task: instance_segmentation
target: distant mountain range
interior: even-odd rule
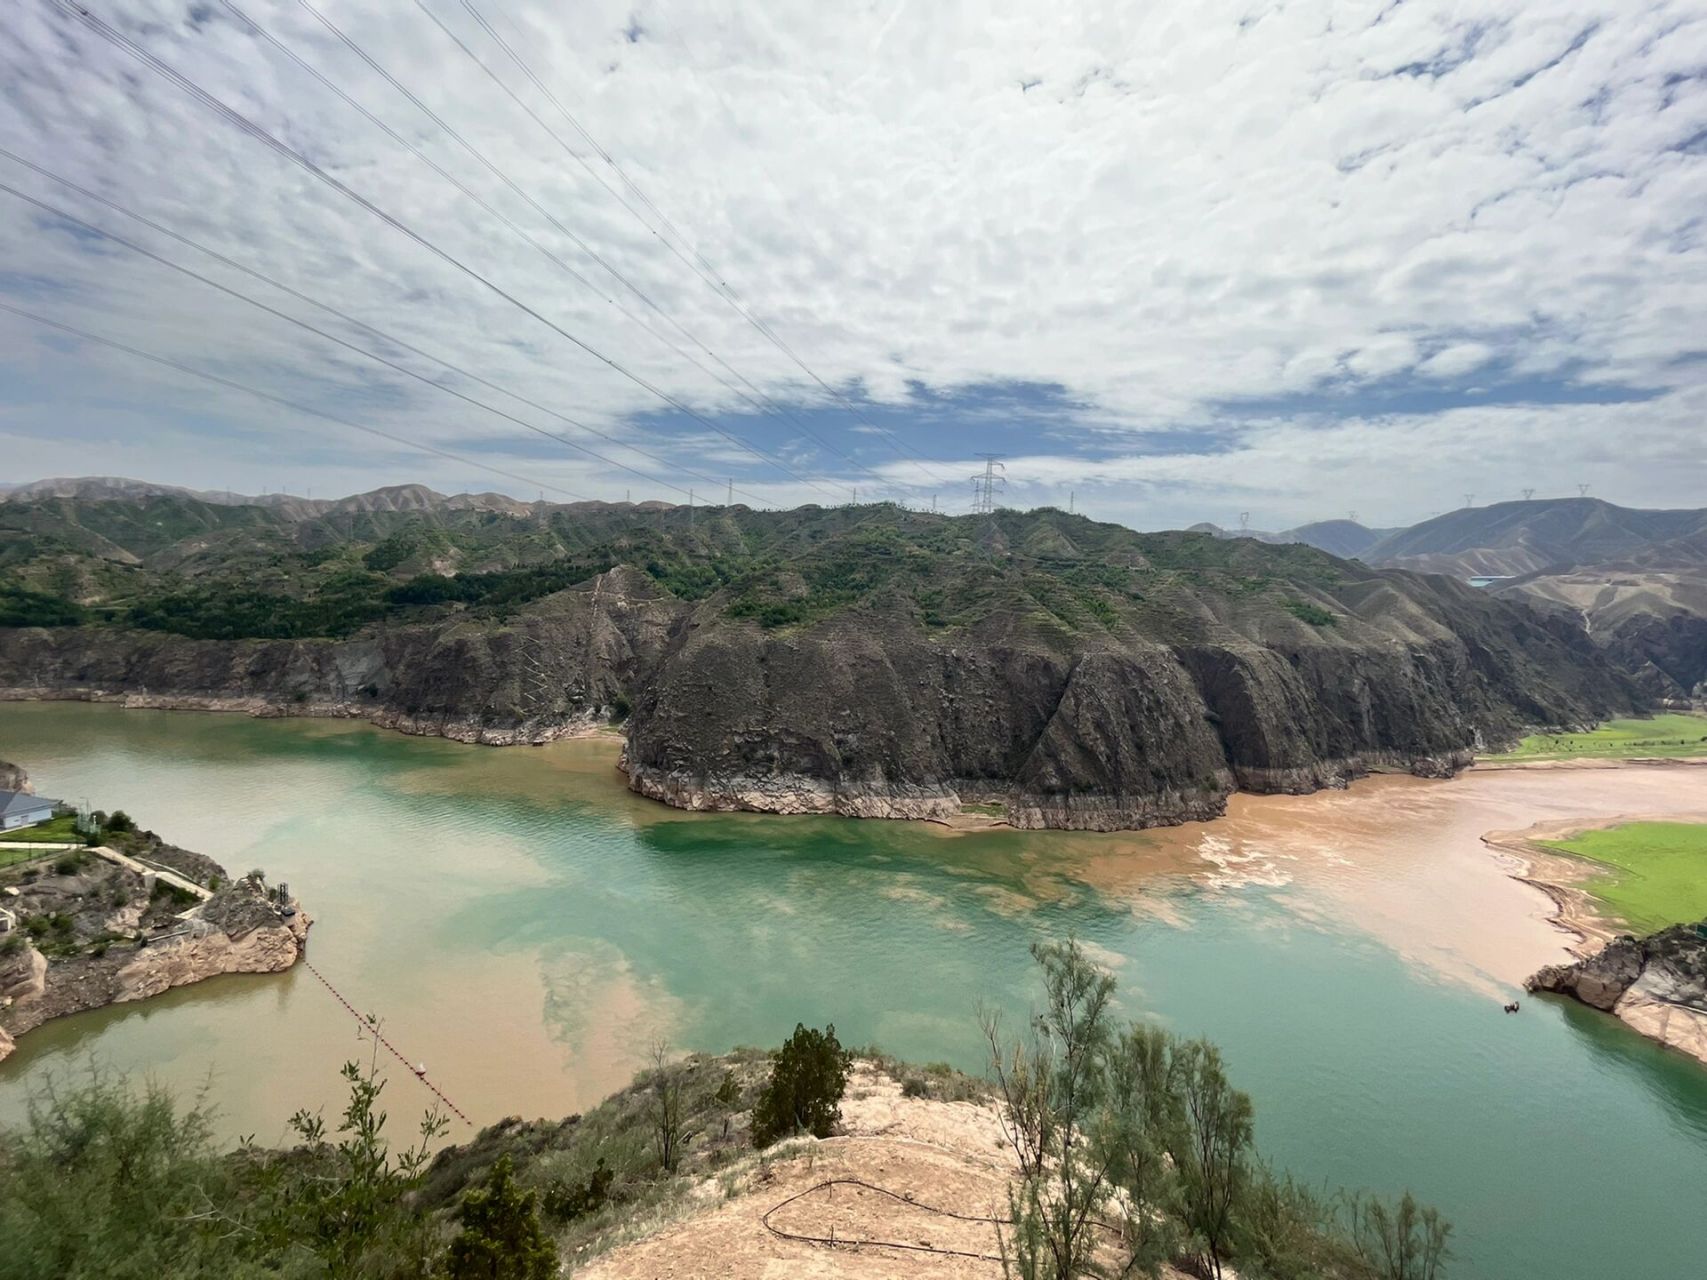
[[[1652,696],[1669,702],[1707,701],[1707,509],[1655,510],[1622,507],[1594,497],[1505,502],[1450,512],[1405,529],[1370,528],[1347,518],[1314,522],[1283,531],[1233,530],[1203,522],[1188,531],[1273,545],[1298,544],[1378,568],[1395,568],[1465,579],[1486,578],[1498,593],[1519,593],[1541,609],[1563,612],[1641,681]],[[674,510],[671,504],[530,504],[496,493],[443,495],[421,485],[396,485],[333,500],[281,494],[256,496],[206,491],[115,477],[75,477],[0,486],[0,506],[133,504],[152,499],[171,500],[173,538],[200,532],[211,535],[205,551],[216,557],[230,555],[231,522],[193,515],[198,508],[243,508],[300,530],[307,541],[361,536],[362,522],[415,514],[437,519],[463,512],[546,518],[552,512],[618,513]],[[74,517],[56,527],[69,546],[113,564],[131,563],[133,547],[101,522]],[[422,561],[441,572],[468,571],[460,552],[440,547]],[[1044,540],[1060,535],[1046,522],[1033,535]],[[177,555],[201,544],[184,541]],[[1041,543],[1028,551],[1050,553]]]
[[[1398,530],[1369,528],[1349,518],[1308,523],[1279,533],[1260,530],[1235,530],[1204,522],[1191,526],[1189,531],[1210,533],[1219,538],[1233,538],[1246,537],[1270,544],[1301,543],[1343,558],[1361,558],[1374,546]]]
[[[1672,704],[1707,703],[1707,509],[1655,510],[1623,507],[1591,497],[1506,502],[1454,511],[1403,529],[1371,529],[1349,520],[1323,521],[1278,533],[1227,530],[1208,523],[1193,528],[1223,538],[1249,537],[1265,543],[1303,543],[1337,556],[1359,559],[1372,566],[1442,574],[1461,579],[1490,579],[1491,590],[1523,597],[1536,607],[1568,616],[1657,699]]]
[[[1191,527],[1224,538],[1249,537],[1265,543],[1302,543],[1344,558],[1358,558],[1376,567],[1394,567],[1461,577],[1512,577],[1600,563],[1659,569],[1707,565],[1707,509],[1653,510],[1621,507],[1592,497],[1507,502],[1453,511],[1406,528],[1376,530],[1347,519],[1316,522],[1278,533],[1259,530],[1232,530],[1205,522]]]
[[[1707,509],[1651,510],[1621,507],[1598,499],[1583,497],[1501,503],[1458,510],[1392,533],[1373,544],[1362,558],[1372,564],[1467,576],[1514,576],[1600,564],[1625,564],[1657,568],[1707,565]]]

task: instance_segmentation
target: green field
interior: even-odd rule
[[[46,822],[0,834],[0,843],[13,842],[47,842],[82,843],[82,838],[75,828],[76,817],[72,814],[64,814]]]
[[[1602,865],[1605,870],[1586,887],[1607,909],[1637,932],[1648,933],[1676,923],[1707,919],[1707,824],[1645,822],[1586,832],[1566,841],[1546,842],[1546,846]]]
[[[1707,715],[1692,713],[1667,713],[1644,719],[1613,719],[1588,732],[1530,735],[1512,751],[1482,758],[1493,762],[1564,759],[1707,756]]]

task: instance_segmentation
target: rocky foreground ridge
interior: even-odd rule
[[[1531,726],[1582,724],[1635,706],[1641,695],[1569,622],[1443,578],[1373,569],[1311,549],[1183,533],[1145,535],[1053,511],[950,518],[880,506],[776,512],[580,507],[516,513],[443,507],[294,519],[259,508],[196,506],[181,498],[7,507],[0,518],[18,526],[16,622],[39,617],[55,625],[0,627],[0,686],[10,696],[113,698],[140,705],[359,716],[402,730],[498,744],[543,741],[610,720],[626,720],[625,767],[634,790],[680,807],[947,819],[967,803],[1000,804],[1015,826],[1115,829],[1214,817],[1233,790],[1300,792],[1338,784],[1374,768],[1446,774]],[[49,598],[40,588],[75,577],[83,596]]]
[[[1526,989],[1568,995],[1596,1009],[1611,1012],[1643,1034],[1707,1062],[1707,922],[1679,924],[1645,937],[1620,934],[1592,955],[1567,965],[1546,966],[1527,981]]]
[[[224,973],[281,973],[302,957],[311,920],[284,886],[269,887],[256,872],[233,881],[212,859],[167,845],[151,833],[121,828],[103,832],[107,842],[97,848],[42,852],[38,857],[0,869],[0,908],[9,913],[8,928],[0,934],[0,1061],[10,1055],[20,1037],[51,1019],[95,1008],[144,999]]]

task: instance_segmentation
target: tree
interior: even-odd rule
[[[1069,1280],[1088,1271],[1095,1251],[1094,1226],[1111,1193],[1108,1178],[1114,1149],[1090,1141],[1107,1084],[1108,1012],[1115,985],[1113,977],[1092,963],[1074,939],[1063,943],[1034,944],[1031,952],[1043,975],[1044,1005],[1032,1018],[1028,1038],[1002,1049],[996,1019],[986,1016],[985,1029],[1004,1106],[1005,1127],[1022,1165],[1022,1183],[1010,1196],[1011,1243],[1003,1243],[1004,1264],[1026,1280]]]
[[[829,1136],[840,1117],[839,1102],[845,1091],[851,1057],[840,1045],[832,1023],[823,1032],[798,1024],[790,1038],[773,1056],[771,1073],[758,1098],[752,1118],[753,1145],[762,1148],[784,1137],[805,1131],[821,1138]]]
[[[667,1041],[659,1040],[652,1045],[650,1054],[653,1065],[648,1074],[647,1083],[651,1095],[650,1108],[655,1152],[665,1173],[674,1173],[679,1165],[681,1150],[686,1141],[682,1115],[684,1083],[682,1072],[669,1062],[669,1046]]]
[[[462,1228],[451,1243],[448,1255],[448,1274],[452,1280],[550,1280],[558,1271],[557,1249],[538,1221],[535,1192],[523,1190],[514,1180],[511,1156],[506,1153],[494,1165],[490,1182],[484,1187],[466,1192],[457,1213]]]
[[[1182,1243],[1179,1225],[1181,1190],[1176,1166],[1169,1155],[1186,1125],[1179,1088],[1173,1037],[1158,1028],[1133,1023],[1120,1037],[1109,1053],[1107,1097],[1092,1136],[1111,1186],[1120,1193],[1118,1220],[1122,1244],[1130,1261],[1126,1272],[1153,1276],[1177,1254]]]
[[[1449,1253],[1447,1241],[1451,1228],[1434,1209],[1419,1204],[1408,1190],[1394,1206],[1373,1196],[1352,1198],[1350,1206],[1352,1237],[1361,1259],[1383,1280],[1436,1280]]]
[[[1244,1184],[1253,1133],[1253,1112],[1249,1096],[1229,1086],[1218,1048],[1204,1039],[1180,1043],[1173,1054],[1177,1083],[1187,1122],[1170,1153],[1180,1173],[1185,1196],[1185,1220],[1202,1248],[1211,1273],[1220,1278],[1233,1225],[1235,1206]]]

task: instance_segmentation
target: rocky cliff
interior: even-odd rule
[[[109,697],[143,705],[362,716],[397,729],[491,743],[536,742],[628,715],[625,766],[636,791],[682,807],[945,818],[966,802],[1001,803],[1017,825],[1113,829],[1215,816],[1232,790],[1310,791],[1380,767],[1444,774],[1527,726],[1577,724],[1632,707],[1639,696],[1570,622],[1441,578],[1370,568],[1308,548],[1180,533],[1146,535],[1048,510],[967,520],[875,507],[775,512],[566,512],[546,520],[479,511],[438,511],[431,526],[380,524],[366,541],[294,554],[297,568],[263,599],[237,573],[254,534],[221,526],[216,555],[205,530],[168,542],[156,530],[168,516],[195,530],[236,519],[230,507],[119,514],[75,508],[53,547],[85,534],[142,560],[142,579],[122,574],[129,626],[19,588],[17,610],[87,618],[79,625],[0,627],[0,686],[14,696]],[[453,577],[401,567],[426,544],[464,569]],[[65,513],[18,507],[31,546],[46,546],[38,526]],[[317,626],[350,634],[279,638],[267,632]],[[477,569],[529,555],[534,567]],[[585,564],[606,566],[564,586]]]
[[[1527,981],[1527,989],[1569,995],[1594,1008],[1613,1013],[1645,1035],[1690,1054],[1707,1064],[1707,921],[1691,924],[1680,924],[1643,938],[1620,934],[1595,953],[1570,965],[1545,967]]]
[[[0,871],[0,888],[17,891],[3,898],[17,925],[0,936],[0,1060],[11,1054],[19,1037],[52,1019],[108,1005],[144,999],[218,974],[282,972],[302,956],[311,921],[296,900],[250,876],[230,883],[223,870],[209,859],[167,846],[145,833],[113,833],[138,837],[130,842],[162,855],[145,863],[109,847],[72,854],[53,854]]]
[[[0,791],[9,791],[27,793],[33,793],[34,789],[30,783],[26,772],[19,766],[0,759]]]

